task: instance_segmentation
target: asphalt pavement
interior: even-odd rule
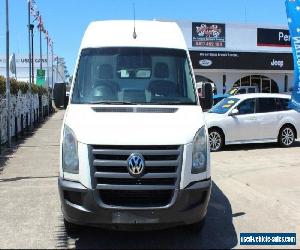
[[[296,232],[299,239],[300,231],[300,166],[299,162],[300,148],[299,141],[293,148],[283,149],[274,144],[238,146],[226,147],[225,151],[212,154],[213,189],[206,222],[202,232],[198,234],[192,232],[183,227],[158,231],[130,232],[111,231],[97,228],[84,228],[75,234],[67,234],[63,223],[57,186],[60,128],[62,124],[64,112],[58,111],[29,137],[11,152],[3,155],[0,160],[0,248],[91,248],[160,249],[240,248],[238,235],[242,232]]]

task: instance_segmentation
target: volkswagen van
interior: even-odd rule
[[[98,21],[90,24],[85,32],[80,49],[70,94],[69,104],[66,111],[62,129],[61,142],[60,174],[58,182],[62,210],[67,228],[73,228],[77,225],[108,226],[113,228],[142,225],[149,229],[153,226],[168,227],[182,224],[187,225],[200,225],[205,217],[211,191],[211,180],[208,132],[196,92],[194,75],[187,47],[181,31],[177,24],[169,22],[147,21]]]

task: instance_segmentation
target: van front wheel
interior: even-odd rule
[[[192,233],[197,233],[195,234],[201,233],[205,224],[205,217],[202,221],[192,224],[185,226],[187,227],[189,232]]]
[[[75,233],[79,231],[80,230],[80,226],[76,224],[69,222],[65,219],[64,220],[64,225],[67,232],[68,233]]]

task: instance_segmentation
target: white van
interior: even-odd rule
[[[66,112],[62,130],[59,187],[62,209],[66,226],[72,229],[76,224],[83,225],[120,227],[140,224],[150,226],[156,225],[163,227],[184,224],[199,225],[205,216],[211,191],[210,157],[209,153],[208,132],[196,92],[194,75],[186,44],[178,26],[174,23],[151,21],[137,21],[134,29],[134,21],[99,21],[90,24],[83,38],[79,54],[75,75],[71,89],[69,105]]]

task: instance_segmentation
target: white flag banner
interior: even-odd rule
[[[16,74],[16,58],[14,53],[10,56],[9,61],[9,67],[10,71],[12,74]]]

